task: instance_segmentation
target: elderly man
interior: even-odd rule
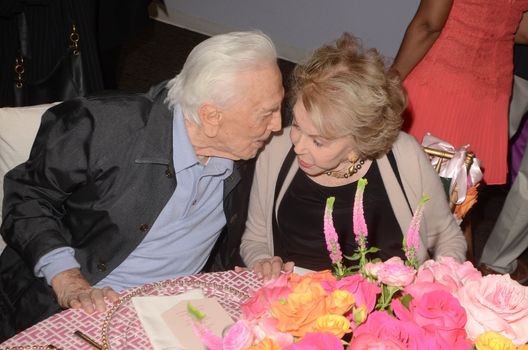
[[[215,243],[226,225],[229,236],[240,237],[244,225],[252,168],[245,162],[233,161],[253,159],[274,131],[281,128],[280,109],[284,91],[274,47],[268,36],[255,32],[239,32],[215,36],[199,44],[190,54],[180,74],[168,83],[154,87],[148,94],[110,96],[71,100],[54,107],[45,114],[28,161],[6,174],[2,234],[8,245],[0,258],[0,340],[64,308],[81,308],[89,312],[105,310],[104,299],[116,300],[118,291],[150,282],[200,272],[204,267]],[[225,268],[238,247],[230,241],[230,250],[216,260]]]

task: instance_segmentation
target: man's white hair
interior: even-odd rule
[[[269,64],[276,64],[277,58],[275,46],[268,36],[258,31],[249,31],[247,32],[233,32],[214,36],[202,42],[191,51],[180,73],[166,84],[169,90],[167,96],[166,101],[171,109],[179,103],[186,118],[200,126],[200,120],[198,114],[198,107],[205,102],[210,102],[222,106],[226,106],[233,99],[240,95],[241,91],[237,89],[236,75],[242,71]]]

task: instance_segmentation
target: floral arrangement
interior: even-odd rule
[[[195,332],[210,350],[334,350],[347,348],[351,350],[381,349],[528,350],[528,290],[506,275],[483,276],[470,262],[460,263],[449,257],[441,257],[437,261],[429,260],[417,267],[416,252],[420,243],[418,235],[421,217],[427,197],[421,199],[403,243],[406,262],[396,256],[384,262],[369,259],[368,255],[378,250],[367,246],[368,233],[363,213],[363,195],[367,181],[361,178],[358,183],[353,213],[354,232],[358,248],[354,255],[346,258],[358,263],[346,268],[332,220],[333,198],[327,200],[324,218],[325,238],[334,269],[311,273],[301,276],[294,273],[281,275],[278,279],[267,282],[246,302],[241,305],[242,317],[219,338],[199,322],[195,323]]]

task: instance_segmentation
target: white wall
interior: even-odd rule
[[[322,44],[335,39],[344,31],[349,31],[362,39],[365,46],[378,48],[387,58],[394,58],[406,28],[418,5],[420,0],[254,0],[165,0],[166,14],[158,7],[156,19],[208,35],[237,30],[260,29],[271,37],[277,46],[280,57],[293,61],[297,61]]]

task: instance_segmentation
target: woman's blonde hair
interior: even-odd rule
[[[387,71],[383,57],[374,49],[363,49],[354,36],[345,33],[334,43],[316,49],[308,61],[294,68],[292,87],[292,102],[301,101],[319,133],[325,138],[332,139],[348,136],[352,138],[357,155],[363,159],[376,159],[389,151],[397,137],[402,124],[401,114],[406,107],[406,98],[398,75]]]

